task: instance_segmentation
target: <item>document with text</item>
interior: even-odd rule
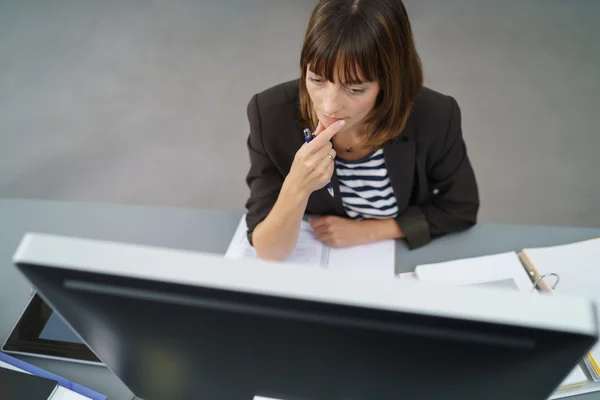
[[[325,268],[363,275],[379,276],[393,278],[395,269],[395,240],[382,241],[370,244],[344,248],[335,248],[325,245],[314,236],[311,226],[307,221],[302,221],[297,244],[293,252],[285,261],[290,263],[301,264],[308,266]],[[257,259],[256,252],[247,239],[247,227],[244,215],[241,219],[228,248],[225,257],[235,259],[244,258]]]

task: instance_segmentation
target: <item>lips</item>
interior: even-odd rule
[[[345,118],[334,118],[326,116],[323,116],[323,118],[328,125],[334,124],[336,122],[340,120],[342,120]]]

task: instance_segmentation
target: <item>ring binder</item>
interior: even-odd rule
[[[320,262],[320,267],[325,268],[329,267],[330,255],[330,248],[328,247],[324,247],[322,252],[322,256]]]
[[[541,281],[547,277],[554,276],[556,279],[554,283],[550,289],[555,290],[560,280],[560,276],[556,273],[546,273],[536,278],[533,284],[532,291],[534,291],[538,289],[538,285]]]

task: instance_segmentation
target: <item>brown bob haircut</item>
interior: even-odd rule
[[[299,96],[300,102],[301,122],[315,130],[318,123],[306,86],[306,69],[309,64],[312,72],[332,82],[339,80],[345,83],[354,84],[361,82],[379,82],[380,90],[374,108],[367,117],[366,121],[370,130],[367,146],[374,148],[380,148],[400,135],[410,114],[414,100],[422,88],[423,77],[420,59],[417,53],[407,12],[401,0],[320,0],[314,9],[308,25],[300,58],[301,75]]]

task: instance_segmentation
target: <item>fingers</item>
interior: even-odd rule
[[[315,232],[315,236],[318,240],[331,247],[343,247],[342,244],[341,240],[337,238],[334,234],[325,232]]]
[[[321,239],[322,242],[330,247],[339,248],[345,247],[345,246],[341,240],[337,239],[332,236],[328,236]]]
[[[306,186],[311,192],[322,188],[330,181],[334,171],[335,165],[334,160],[337,154],[333,149],[330,141],[325,139],[333,136],[333,132],[337,132],[342,126],[333,127],[333,125],[326,129],[320,122],[316,130],[318,134],[310,143],[304,143],[302,147],[296,152],[290,174],[298,180],[306,183]]]
[[[320,241],[330,246],[335,247],[343,247],[344,243],[338,232],[335,228],[335,225],[331,223],[338,217],[326,216],[327,217],[315,218],[309,218],[309,221],[313,230],[314,237]]]
[[[332,147],[330,142],[328,142],[323,145],[318,143],[325,143],[321,140],[316,142],[317,143],[315,146],[316,137],[317,137],[323,132],[325,128],[323,124],[319,121],[318,125],[313,135],[315,138],[311,142],[307,143],[303,143],[299,151],[301,155],[309,156],[315,153],[320,151],[324,147],[328,147],[330,150]],[[325,153],[319,156],[324,156]]]
[[[321,160],[326,159],[326,161],[333,161],[329,156],[328,158],[327,154],[330,154],[334,160],[337,154],[330,143],[327,144],[329,145],[326,145],[319,149],[313,153],[312,154],[312,158],[313,156],[315,160]]]
[[[345,124],[345,120],[341,120],[331,125],[327,128],[322,130],[317,136],[315,131],[316,137],[308,144],[315,148],[319,148],[328,143],[331,139]],[[318,126],[323,126],[320,122]]]
[[[325,129],[323,124],[320,121],[314,134],[315,138],[309,143],[304,144],[301,149],[303,153],[307,155],[316,154],[319,159],[325,156],[332,147],[330,140],[344,125],[346,121],[341,120]]]
[[[337,155],[337,153],[332,147],[325,156],[328,158],[329,158],[333,165],[333,162],[335,159]],[[327,154],[328,154],[332,157],[329,157]]]
[[[318,136],[325,128],[323,124],[319,121],[318,125],[314,133],[315,136]]]
[[[328,148],[324,147],[315,153],[307,153],[304,148],[297,152],[295,157],[297,161],[301,163],[306,167],[310,168],[313,171],[322,171],[326,169],[330,166],[333,167],[336,154],[335,150],[331,146]],[[333,172],[333,168],[332,167],[330,176]],[[332,156],[330,158],[328,154]]]
[[[327,217],[323,217],[321,218],[309,219],[310,224],[313,229],[313,230],[317,231],[316,230],[328,225],[328,222]]]
[[[332,235],[326,232],[322,231],[314,231],[314,236],[319,240],[324,242],[326,240],[330,240],[332,237]]]
[[[321,172],[324,179],[326,179],[326,183],[330,181],[333,174],[334,164],[333,160],[329,157],[326,152],[324,157],[321,158],[317,165],[316,170]],[[336,153],[332,149],[331,152]],[[334,156],[333,153],[332,156]]]
[[[321,240],[325,237],[329,236],[333,233],[329,231],[329,226],[327,225],[321,225],[317,227],[313,227],[313,232],[315,236],[316,237]]]

